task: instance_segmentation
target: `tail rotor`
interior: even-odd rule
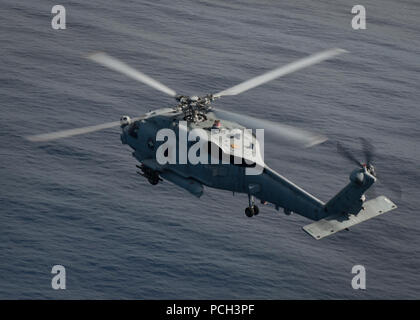
[[[356,164],[361,168],[365,168],[369,173],[383,183],[389,190],[393,192],[398,199],[401,199],[402,195],[402,190],[399,184],[382,174],[378,176],[374,166],[373,167],[373,162],[376,157],[376,151],[373,145],[368,139],[364,138],[360,138],[361,144],[361,149],[364,158],[364,162],[359,161],[357,157],[355,156],[355,152],[346,147],[341,143],[337,141],[337,152],[343,157],[351,162]]]

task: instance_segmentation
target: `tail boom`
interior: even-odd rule
[[[260,198],[276,204],[276,208],[283,207],[286,213],[294,212],[315,221],[317,221],[302,228],[317,240],[340,231],[394,209],[398,207],[392,201],[383,196],[367,201],[364,193],[376,182],[376,178],[366,167],[362,167],[353,171],[350,176],[350,182],[330,200],[326,204],[312,195],[295,185],[277,173],[273,170],[266,168],[267,179],[264,185],[268,187],[268,191],[262,190],[261,194],[255,194]]]

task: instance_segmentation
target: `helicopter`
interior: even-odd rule
[[[325,136],[290,126],[213,107],[212,101],[227,96],[234,96],[278,78],[335,57],[348,51],[338,48],[333,48],[313,54],[272,70],[216,93],[199,96],[181,95],[167,86],[121,61],[103,52],[92,53],[87,58],[101,65],[145,84],[175,99],[176,105],[172,107],[156,109],[134,118],[124,115],[117,121],[85,127],[29,136],[25,137],[32,142],[45,142],[120,126],[121,130],[121,142],[132,149],[132,155],[139,163],[137,173],[147,179],[150,184],[155,185],[166,180],[184,189],[196,197],[201,197],[205,186],[248,195],[248,205],[245,209],[245,215],[250,218],[258,215],[260,210],[256,203],[258,199],[263,205],[272,204],[278,212],[282,208],[286,216],[295,213],[314,221],[302,229],[318,240],[394,209],[397,207],[388,197],[380,196],[370,200],[366,200],[365,192],[378,180],[365,142],[366,163],[358,162],[353,155],[341,145],[338,146],[340,152],[359,166],[351,172],[349,178],[350,182],[331,199],[325,203],[275,171],[265,163],[263,155],[264,143],[257,131],[261,129],[273,135],[304,147],[314,146],[328,140]],[[175,143],[169,143],[170,137],[175,138]]]

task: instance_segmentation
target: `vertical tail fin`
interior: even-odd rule
[[[337,213],[356,213],[360,211],[363,205],[364,199],[365,201],[364,193],[376,182],[376,178],[364,167],[363,168],[357,169],[352,172],[350,176],[350,183],[345,187],[326,204],[325,207],[326,215],[329,215]]]

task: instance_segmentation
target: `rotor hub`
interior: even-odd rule
[[[371,164],[367,164],[366,167],[367,171],[372,175],[375,177],[376,177],[376,172],[374,166]]]
[[[209,94],[202,97],[194,96],[188,97],[190,96],[183,96],[181,95],[176,97],[176,100],[180,103],[175,107],[184,113],[184,120],[188,122],[192,122],[197,123],[207,120],[206,114],[210,109],[210,103],[214,100],[213,95]]]

